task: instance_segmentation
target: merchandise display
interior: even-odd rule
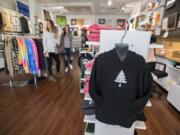
[[[136,116],[140,110],[144,110],[143,109],[146,104],[151,89],[152,79],[150,72],[144,59],[140,56],[133,52],[129,51],[126,58],[123,62],[120,61],[116,53],[115,49],[114,49],[97,57],[91,74],[90,85],[89,83],[90,94],[96,105],[96,118],[102,122],[109,124],[116,125],[120,125],[129,128],[136,120]],[[103,65],[108,65],[102,68]],[[118,106],[118,108],[115,107]],[[138,80],[137,78],[138,75]]]
[[[12,14],[5,12],[1,12],[2,16],[3,27],[3,31],[7,32],[11,32],[13,30],[12,19]]]
[[[108,26],[108,25],[103,26],[95,24],[90,26],[89,25],[88,31],[89,29],[89,33],[90,33],[87,37],[89,41],[99,42],[100,38],[100,30],[113,30],[112,26]]]
[[[9,135],[13,134],[22,135],[42,135],[46,134],[51,135],[163,135],[180,135],[180,118],[179,120],[180,103],[180,0],[89,0],[23,0],[1,0],[0,3],[0,135]]]
[[[42,44],[40,40],[38,39],[34,39],[27,37],[18,37],[8,36],[6,37],[5,38],[5,42],[4,46],[5,58],[7,67],[6,68],[8,72],[13,79],[14,75],[14,71],[18,71],[17,72],[21,71],[22,67],[24,69],[25,73],[37,74],[38,73],[40,69],[44,69],[45,68],[44,57],[42,54],[43,52],[42,48],[39,47],[40,46],[42,47]]]
[[[27,19],[25,17],[21,17],[20,20],[21,29],[23,33],[30,33],[30,32]]]

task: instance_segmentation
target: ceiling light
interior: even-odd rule
[[[108,6],[111,6],[112,4],[112,0],[108,0]]]

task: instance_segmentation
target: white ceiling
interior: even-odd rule
[[[112,1],[112,5],[110,6],[108,6],[108,2],[109,0],[36,0],[41,6],[46,8],[48,10],[54,14],[65,14],[78,15],[82,15],[101,14],[109,14],[113,15],[120,14],[130,14],[135,6],[142,0],[111,0]]]

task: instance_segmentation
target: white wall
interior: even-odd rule
[[[16,9],[15,6],[16,8],[15,4],[15,0],[0,0],[0,7],[6,8],[11,10],[15,10]]]
[[[127,14],[122,14],[118,15],[96,15],[95,18],[97,25],[99,23],[99,19],[102,18],[104,18],[106,20],[106,24],[109,25],[111,25],[115,27],[117,26],[117,19],[129,19],[129,15]]]
[[[91,15],[66,15],[68,24],[71,24],[71,19],[84,19],[84,25],[90,25],[95,23],[95,16]]]
[[[0,0],[0,7],[6,8],[12,10],[16,11],[16,0]],[[30,0],[17,0],[24,3],[28,5],[28,1]]]
[[[124,14],[123,14],[121,15],[66,15],[68,24],[71,24],[71,19],[84,19],[85,23],[84,21],[84,25],[91,25],[97,23],[98,25],[99,21],[99,18],[104,18],[106,20],[106,24],[116,26],[117,24],[117,19],[129,19],[129,15],[127,14],[128,15]],[[54,22],[55,20],[55,16],[57,15],[54,15]]]

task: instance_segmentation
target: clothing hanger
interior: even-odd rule
[[[118,56],[121,61],[124,61],[128,53],[129,49],[129,44],[123,42],[123,41],[127,34],[127,27],[128,25],[125,27],[124,34],[121,39],[120,43],[116,43],[115,45],[115,49]]]
[[[123,41],[127,34],[127,27],[125,27],[124,34],[121,39],[121,42],[119,43],[123,44]]]

